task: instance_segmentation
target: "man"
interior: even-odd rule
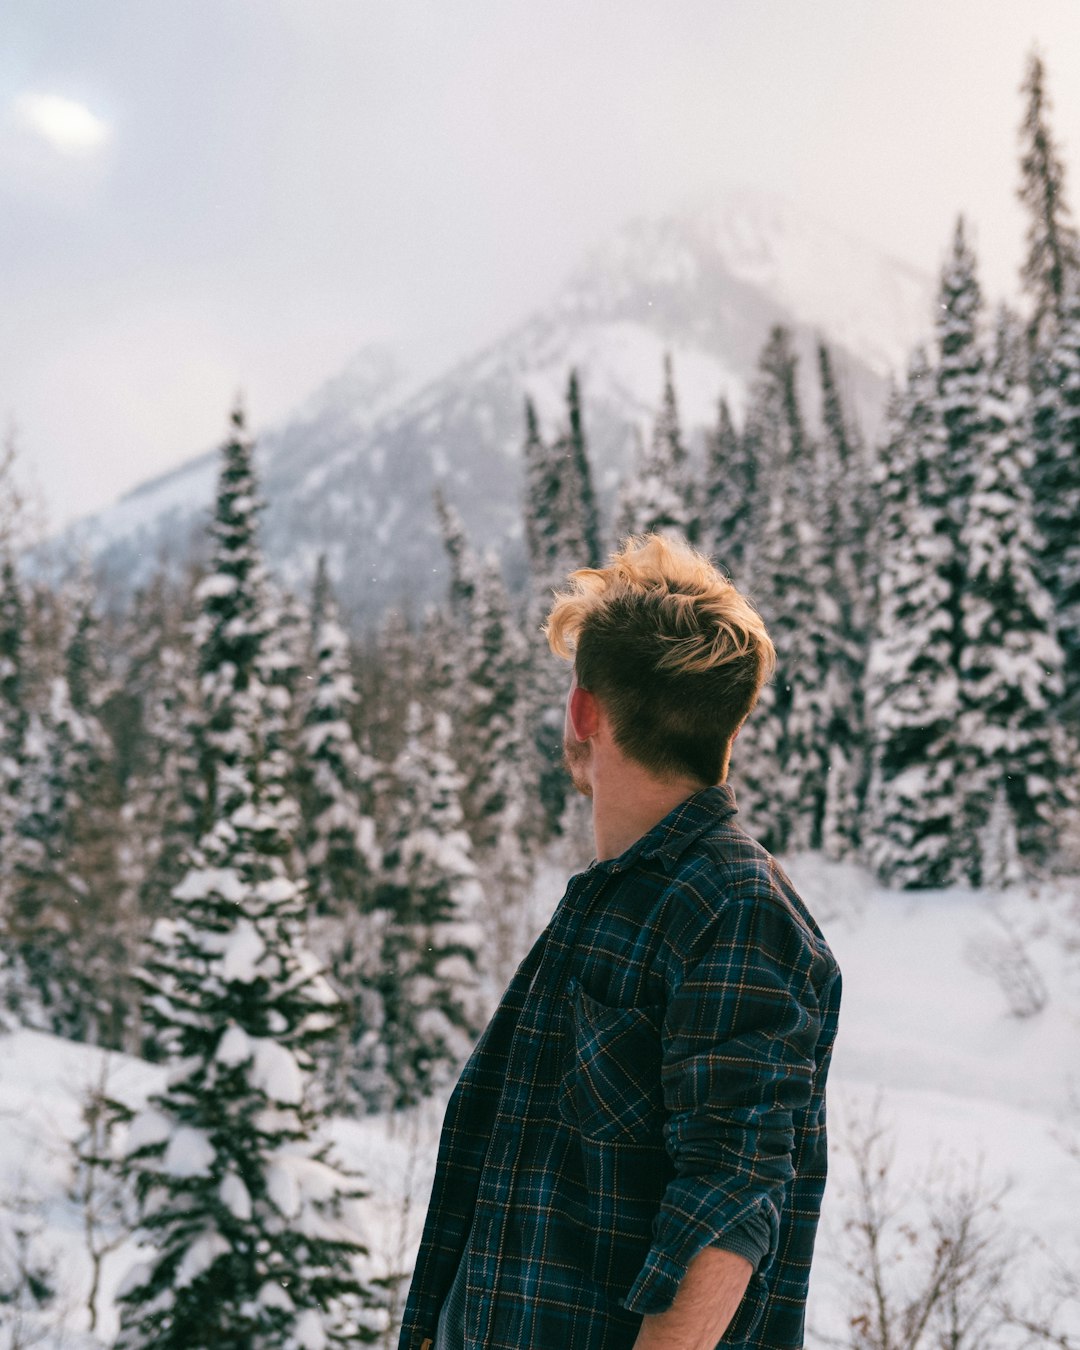
[[[565,756],[575,787],[591,798],[598,861],[572,879],[548,927],[523,962],[464,1071],[448,1106],[432,1198],[401,1334],[400,1350],[711,1350],[717,1343],[782,1350],[803,1345],[804,1304],[826,1165],[824,1088],[841,995],[838,968],[819,930],[776,862],[736,826],[734,796],[725,783],[732,741],[774,666],[773,646],[755,609],[700,554],[657,536],[629,540],[607,568],[577,571],[551,611],[546,632],[554,652],[575,661],[566,714]]]

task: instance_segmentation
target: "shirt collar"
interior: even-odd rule
[[[703,789],[682,802],[649,831],[615,859],[594,863],[595,868],[622,872],[639,860],[659,859],[672,863],[676,862],[691,844],[710,828],[734,815],[737,809],[733,790],[727,783]]]

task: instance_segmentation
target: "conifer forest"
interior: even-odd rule
[[[469,537],[449,486],[430,504],[444,544],[443,602],[352,629],[340,615],[333,569],[324,558],[304,588],[286,588],[267,566],[260,542],[261,488],[244,404],[227,411],[206,551],[128,594],[106,587],[87,560],[55,576],[20,553],[21,524],[10,453],[0,480],[0,1020],[158,1066],[157,1088],[137,1106],[103,1089],[77,1148],[75,1176],[97,1177],[113,1207],[97,1218],[99,1231],[137,1239],[138,1257],[117,1281],[115,1345],[126,1350],[308,1350],[388,1341],[409,1269],[379,1270],[355,1215],[379,1179],[344,1162],[324,1129],[329,1118],[404,1120],[448,1089],[503,987],[559,897],[537,877],[580,869],[591,858],[586,804],[574,797],[560,759],[568,667],[549,653],[541,628],[552,594],[575,568],[597,565],[629,534],[674,532],[714,558],[759,607],[778,649],[778,671],[736,742],[731,772],[744,827],[781,859],[809,854],[864,870],[876,885],[906,894],[965,887],[990,893],[1080,873],[1080,243],[1037,55],[1026,68],[1019,176],[1027,221],[1026,262],[1014,307],[985,305],[970,222],[960,218],[943,248],[936,307],[889,396],[880,434],[864,436],[845,395],[845,371],[824,339],[810,367],[783,326],[770,333],[744,411],[721,399],[704,445],[687,435],[680,415],[678,362],[669,358],[640,397],[657,409],[650,429],[628,448],[617,494],[600,493],[590,465],[588,379],[568,368],[562,419],[546,421],[530,402],[521,410],[521,523],[529,570],[522,587],[484,539]],[[28,1223],[8,1221],[0,1248],[0,1346],[30,1345],[10,1328],[48,1326],[55,1273],[34,1272]],[[857,1306],[844,1345],[920,1347],[925,1329],[857,1340]],[[1027,1344],[1080,1345],[1030,1315]],[[92,1321],[64,1345],[98,1346]],[[981,1338],[932,1344],[998,1346],[988,1330]]]

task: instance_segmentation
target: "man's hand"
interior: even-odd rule
[[[633,1350],[714,1350],[737,1310],[753,1272],[753,1267],[745,1258],[716,1248],[705,1248],[691,1261],[670,1308],[663,1313],[644,1316]]]

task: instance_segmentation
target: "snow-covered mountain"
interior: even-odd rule
[[[442,592],[442,560],[430,496],[438,483],[461,511],[476,545],[502,551],[512,580],[522,565],[519,479],[524,396],[534,397],[545,434],[553,434],[562,416],[567,373],[575,366],[581,378],[587,437],[602,502],[609,499],[628,464],[634,426],[647,427],[660,394],[662,354],[671,351],[682,415],[693,444],[714,418],[721,394],[740,412],[769,327],[781,322],[793,328],[803,359],[808,414],[816,416],[814,343],[820,334],[831,343],[849,398],[870,430],[880,416],[886,380],[931,321],[929,279],[777,201],[741,194],[716,207],[632,223],[591,253],[552,301],[494,344],[431,379],[408,375],[384,351],[366,350],[282,425],[261,436],[259,455],[267,513],[265,540],[272,561],[293,586],[307,586],[319,552],[326,552],[347,613],[368,621],[392,603],[415,608]],[[130,582],[146,575],[159,560],[183,558],[197,542],[212,502],[216,459],[213,451],[144,486],[70,532],[114,574]]]

